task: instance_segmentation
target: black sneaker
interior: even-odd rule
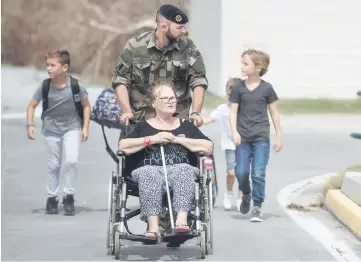
[[[71,216],[75,214],[74,198],[73,195],[65,195],[63,199],[63,207],[65,212],[64,214],[68,216]]]
[[[263,221],[262,217],[261,208],[256,206],[256,207],[253,208],[252,212],[252,216],[250,221],[253,222],[261,222]]]
[[[247,195],[243,195],[242,197],[242,201],[240,207],[240,211],[242,214],[246,214],[248,213],[250,209],[251,195],[251,194]]]
[[[48,197],[46,204],[46,214],[58,214],[58,199],[57,201],[56,197]]]

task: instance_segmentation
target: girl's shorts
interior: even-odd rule
[[[235,150],[231,150],[227,149],[226,151],[225,149],[225,156],[226,162],[227,172],[233,171],[233,173],[236,165],[236,163]]]

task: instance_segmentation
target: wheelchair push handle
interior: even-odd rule
[[[130,125],[131,121],[129,117],[126,117],[124,120],[124,133],[122,130],[120,136],[119,141],[124,138],[128,136],[130,132]],[[123,156],[124,154],[125,153],[120,150],[117,150],[116,155],[119,157]]]

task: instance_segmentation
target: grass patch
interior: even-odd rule
[[[227,102],[227,101],[225,97],[218,96],[210,92],[206,92],[204,100],[204,103],[203,108],[212,109],[216,108],[219,105]]]
[[[323,192],[322,192],[325,197],[329,189],[340,189],[342,185],[346,172],[361,172],[361,165],[352,165],[346,168],[346,169],[336,173],[328,178],[325,184],[325,186]]]
[[[334,113],[343,114],[357,114],[361,113],[361,99],[349,100],[320,99],[282,99],[278,102],[280,113],[285,114],[311,114],[315,113],[322,114],[330,114]]]
[[[344,99],[345,100],[339,99],[340,100],[332,99],[281,99],[278,103],[278,107],[281,114],[287,115],[298,114],[361,114],[361,99],[348,100]],[[219,105],[226,102],[226,98],[218,96],[212,93],[207,92],[205,98],[204,104],[204,108],[210,109],[215,108]]]

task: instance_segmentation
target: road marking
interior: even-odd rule
[[[325,178],[330,174],[326,174],[324,175],[318,176],[303,180],[287,186],[282,189],[279,193],[277,197],[278,202],[284,210],[296,223],[324,246],[329,252],[329,253],[339,261],[360,261],[361,259],[342,241],[338,240],[335,236],[322,222],[315,218],[302,212],[295,210],[286,208],[288,204],[290,204],[289,198],[293,193],[301,188],[305,187],[305,185],[310,183],[315,184],[323,183]]]

